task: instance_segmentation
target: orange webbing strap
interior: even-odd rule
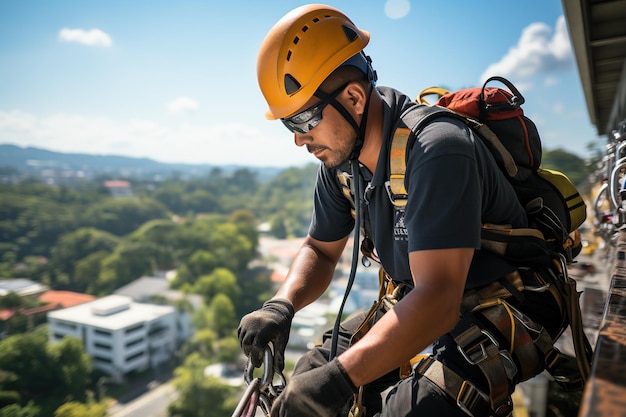
[[[406,148],[409,137],[412,131],[407,128],[397,128],[394,133],[391,146],[390,159],[389,196],[393,204],[397,207],[405,207],[407,202],[407,192],[405,188],[404,183],[406,168]]]

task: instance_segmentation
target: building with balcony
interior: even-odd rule
[[[133,371],[142,371],[156,367],[172,358],[177,346],[176,312],[174,307],[168,306],[137,303],[127,296],[112,295],[97,300],[48,313],[49,329],[49,339],[51,343],[57,343],[67,336],[73,336],[82,340],[85,351],[93,358],[93,367],[110,375],[118,381],[122,380],[124,375]]]

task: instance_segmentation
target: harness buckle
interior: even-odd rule
[[[392,191],[391,181],[386,181],[384,185],[389,199],[392,204],[398,209],[404,209],[407,203],[408,195],[406,194],[397,194]]]
[[[480,337],[475,340],[471,347],[465,346],[457,345],[458,350],[466,360],[468,362],[473,365],[476,365],[485,360],[489,357],[488,348],[491,346],[495,346],[496,350],[499,350],[499,345],[496,339],[487,331],[481,328],[480,333]]]
[[[456,398],[456,402],[458,407],[467,414],[472,417],[474,417],[477,408],[483,408],[485,405],[490,403],[489,397],[480,390],[472,383],[465,379],[462,383]]]

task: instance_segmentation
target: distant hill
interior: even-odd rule
[[[217,168],[226,173],[232,172],[244,168],[257,173],[259,179],[268,179],[276,175],[283,168],[269,167],[250,167],[231,165],[219,166],[204,164],[163,163],[147,158],[139,158],[111,155],[99,155],[56,152],[34,147],[21,147],[9,144],[0,144],[0,167],[7,168],[12,168],[22,173],[38,173],[42,170],[82,171],[88,177],[108,174],[113,176],[134,177],[153,177],[157,175],[166,177],[175,174],[185,176],[193,176],[204,175]]]

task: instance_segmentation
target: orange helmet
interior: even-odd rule
[[[332,7],[319,4],[300,6],[288,13],[273,26],[262,43],[257,60],[257,75],[260,88],[269,106],[266,118],[272,120],[286,117],[292,115],[308,101],[326,78],[337,68],[354,56],[360,53],[368,43],[370,36],[368,32],[360,29],[346,16],[340,11]]]

